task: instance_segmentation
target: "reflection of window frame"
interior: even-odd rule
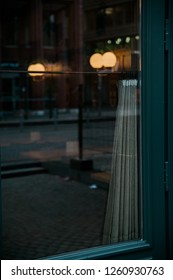
[[[115,8],[115,25],[119,26],[124,25],[125,21],[124,16],[124,11],[122,5],[117,5]]]
[[[28,48],[30,46],[31,34],[31,30],[29,22],[29,17],[27,13],[26,17],[25,26],[25,44]]]
[[[95,30],[96,28],[95,15],[95,11],[93,10],[89,10],[91,11],[87,11],[85,15],[85,25],[84,25],[86,33],[87,32],[91,32]]]
[[[114,26],[114,16],[115,18],[114,11],[114,7],[108,7],[106,8],[105,9],[105,15],[106,19],[105,20],[107,29],[108,28],[110,28]]]
[[[134,0],[132,4],[131,2],[126,3],[125,16],[125,24],[134,24],[136,19],[136,13],[135,15],[136,9],[134,9],[135,5],[135,1]],[[129,16],[130,14],[130,18]]]
[[[56,14],[45,11],[43,14],[43,45],[47,47],[55,47],[55,15]]]
[[[110,107],[115,108],[117,107],[118,99],[118,92],[117,83],[111,80],[110,82],[109,91],[109,103]]]
[[[123,25],[123,26],[127,26],[129,24],[135,24],[136,16],[136,1],[129,1],[125,3],[120,3],[112,6],[108,6],[104,8],[97,9],[93,9],[86,11],[86,16],[85,28],[86,32],[93,32],[95,31],[98,35],[100,34],[104,34],[104,33],[107,29],[119,27]],[[111,9],[112,9],[112,13],[110,12],[111,13],[107,12]],[[130,13],[130,18],[129,16]]]
[[[104,8],[100,8],[102,9],[98,9],[96,12],[96,33],[99,35],[101,35],[105,33],[106,24],[105,26],[106,19],[105,10]]]

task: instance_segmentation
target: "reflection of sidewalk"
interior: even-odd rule
[[[107,190],[98,188],[96,189],[92,188],[88,185],[73,180],[68,178],[50,174],[40,174],[38,175],[2,180],[3,221],[3,255],[2,259],[30,259],[43,258],[47,256],[73,251],[100,245],[102,241],[102,234],[107,194]]]
[[[79,118],[78,109],[74,109],[70,110],[62,110],[56,111],[56,114],[53,113],[53,116],[50,118],[47,114],[45,115],[30,115],[27,119],[23,117],[20,116],[20,113],[16,114],[16,116],[9,116],[0,119],[0,127],[10,127],[17,126],[21,128],[22,130],[23,126],[33,125],[37,125],[54,124],[52,125],[56,126],[59,124],[69,123],[73,123],[78,122]],[[101,112],[101,115],[98,111],[98,109],[94,109],[90,108],[92,109],[83,109],[83,120],[87,122],[89,122],[93,120],[100,120],[111,119],[115,119],[115,110],[106,110]]]
[[[8,127],[19,126],[22,130],[23,126],[34,125],[45,125],[54,124],[55,126],[59,123],[72,123],[77,121],[78,119],[78,115],[76,114],[66,114],[68,115],[63,115],[59,117],[55,118],[36,117],[31,117],[27,119],[21,118],[23,119],[16,117],[18,118],[9,118],[5,120],[1,120],[0,123],[0,127]]]
[[[53,126],[32,126],[24,128],[22,133],[18,127],[1,128],[1,146],[3,165],[7,164],[6,169],[11,164],[10,170],[17,168],[17,177],[8,175],[2,179],[3,222],[3,240],[4,244],[3,259],[28,259],[43,258],[48,256],[100,245],[102,241],[102,233],[107,195],[108,185],[110,175],[106,170],[110,170],[111,156],[111,148],[98,147],[100,150],[88,149],[89,146],[84,147],[84,158],[88,158],[93,160],[93,170],[81,171],[73,169],[70,165],[70,159],[78,157],[78,153],[73,152],[76,149],[67,149],[66,143],[69,141],[77,141],[77,124],[61,124],[56,131]],[[110,149],[109,153],[106,152]]]
[[[47,160],[43,155],[43,161],[34,161],[20,162],[8,164],[3,164],[1,167],[1,178],[6,179],[26,176],[38,174],[47,174],[45,173],[51,174],[68,177],[86,184],[95,184],[103,188],[108,188],[110,177],[110,163],[105,164],[106,156],[90,157],[90,162],[92,159],[93,165],[93,169],[84,171],[72,168],[70,164],[70,160],[67,158],[61,157],[63,158],[57,158],[54,160]],[[111,160],[109,155],[109,162]]]
[[[76,158],[79,156],[78,145],[78,126],[75,124],[60,124],[56,130],[52,125],[38,126],[31,126],[26,128],[21,132],[17,127],[9,128],[2,128],[0,138],[1,151],[2,177],[4,177],[4,165],[16,165],[16,169],[18,168],[18,164],[23,164],[27,167],[26,163],[35,165],[37,163],[41,164],[53,162],[56,167],[56,162],[69,163],[70,159]],[[83,158],[93,160],[93,172],[104,171],[110,171],[112,147],[99,145],[100,138],[99,138],[102,132],[102,125],[97,130],[96,138],[91,141],[88,139],[84,139],[83,152]],[[37,170],[28,170],[28,174],[42,173],[42,170],[37,167]],[[85,130],[85,134],[92,136],[93,130],[92,126]],[[57,168],[57,175],[59,171]],[[22,168],[20,167],[22,172]]]

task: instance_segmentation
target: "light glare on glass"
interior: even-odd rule
[[[42,76],[45,74],[43,73],[39,73],[41,72],[45,72],[45,66],[43,64],[39,63],[37,63],[29,65],[28,70],[27,68],[28,72],[29,75],[34,77],[35,76]],[[30,73],[33,72],[35,73]]]

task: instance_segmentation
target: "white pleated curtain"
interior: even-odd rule
[[[118,86],[118,91],[119,99],[117,108],[113,148],[112,163],[111,177],[108,196],[107,206],[105,220],[103,235],[103,243],[106,244],[130,240],[137,239],[139,236],[139,229],[138,214],[139,210],[138,199],[138,188],[139,182],[138,169],[139,169],[138,162],[138,119],[137,96],[137,80],[120,80]]]

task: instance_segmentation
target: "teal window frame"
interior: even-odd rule
[[[168,136],[167,140],[168,152],[168,182],[167,203],[167,212],[168,218],[167,216],[168,222],[167,231],[168,235],[167,238],[168,242],[167,247],[168,255],[169,259],[173,259],[173,186],[173,171],[172,173],[173,167],[173,80],[172,76],[173,72],[173,31],[171,27],[173,26],[173,1],[169,0],[168,13],[168,31],[167,29],[168,35],[167,42],[168,52],[167,57],[168,75],[167,79],[168,87],[168,99],[167,103],[168,105],[167,110]]]

